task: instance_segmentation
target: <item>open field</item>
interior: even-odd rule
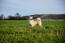
[[[43,27],[35,26],[33,27],[29,26],[28,21],[26,20],[0,20],[0,43],[65,43],[65,21],[63,20],[54,20],[56,21],[52,20],[47,20],[49,21],[46,20],[42,21],[43,25],[42,23]]]

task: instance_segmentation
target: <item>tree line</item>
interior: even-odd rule
[[[0,20],[27,20],[29,18],[21,17],[22,16],[18,13],[16,13],[15,16],[11,16],[11,15],[6,18],[5,18],[4,14],[0,14]]]

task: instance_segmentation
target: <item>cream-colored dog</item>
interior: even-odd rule
[[[29,16],[29,23],[32,27],[36,25],[42,26],[41,19],[42,18],[33,19],[32,15],[30,18]]]

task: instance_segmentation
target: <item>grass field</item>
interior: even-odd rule
[[[65,21],[63,20],[47,20],[49,21],[46,20],[42,21],[42,23],[43,27],[35,26],[33,27],[29,26],[29,24],[27,20],[0,20],[0,43],[65,43]]]

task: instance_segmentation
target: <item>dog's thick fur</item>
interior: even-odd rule
[[[29,23],[32,27],[36,25],[42,26],[41,19],[42,18],[33,19],[32,15],[30,18],[29,16]]]

